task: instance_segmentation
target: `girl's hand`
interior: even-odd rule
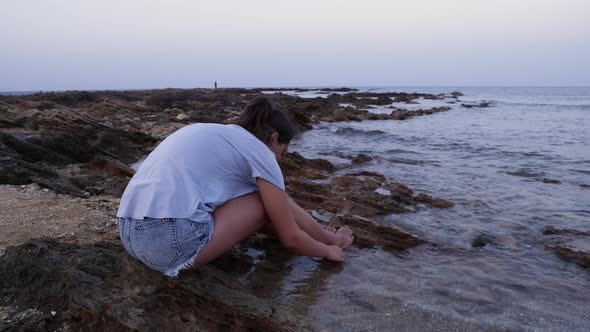
[[[343,262],[347,259],[346,258],[342,250],[339,246],[335,245],[332,245],[328,246],[328,251],[326,255],[324,257],[329,260],[332,261],[339,262]]]

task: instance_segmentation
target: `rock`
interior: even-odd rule
[[[176,116],[176,118],[178,121],[182,121],[186,120],[190,118],[190,115],[185,114],[181,113]]]
[[[118,225],[118,219],[114,218],[115,219],[112,219],[106,222],[105,227],[110,227]]]
[[[557,184],[561,184],[561,181],[560,181],[556,179],[543,178],[542,181],[544,183]]]
[[[387,196],[391,195],[391,191],[387,189],[382,188],[378,188],[374,190],[376,191],[375,192],[379,194]]]
[[[321,159],[308,160],[297,154],[290,154],[280,162],[285,175],[286,189],[290,196],[300,205],[306,209],[311,210],[324,209],[332,213],[351,214],[367,217],[392,213],[413,212],[416,204],[423,202],[435,207],[444,208],[454,206],[451,202],[422,194],[415,197],[413,191],[402,184],[387,180],[382,174],[367,171],[331,176],[334,166]],[[323,179],[330,178],[330,183],[311,182],[304,179]]]
[[[485,108],[490,107],[490,102],[481,102],[479,103],[462,103],[461,105],[466,108]]]
[[[586,251],[578,250],[565,246],[555,246],[553,248],[558,256],[562,259],[566,261],[572,262],[577,264],[584,268],[590,268],[590,251]]]
[[[482,234],[478,234],[472,239],[471,246],[475,248],[481,248],[486,246],[489,244],[498,247],[505,248],[513,250],[517,249],[517,245],[515,240],[512,236],[506,235],[498,235]]]
[[[586,236],[590,236],[590,231],[582,231],[571,229],[560,229],[556,228],[553,226],[547,226],[543,231],[543,235],[565,235]]]
[[[580,184],[578,185],[582,188],[590,188],[590,184]]]
[[[35,183],[32,183],[29,188],[30,188],[31,191],[38,191],[42,189],[42,188],[39,184]]]
[[[353,214],[365,217],[393,213],[408,212],[412,210],[408,207],[415,202],[412,197],[402,187],[397,184],[387,180],[381,174],[377,175],[367,172],[361,173],[351,173],[332,177],[330,184],[330,193],[328,198],[320,207],[332,212],[342,214]],[[385,196],[374,191],[379,187],[385,190],[389,190],[392,194]]]
[[[450,93],[451,96],[456,97],[464,96],[464,94],[458,91],[452,91],[454,92]]]
[[[360,164],[368,162],[372,160],[373,160],[373,158],[365,154],[361,153],[360,152],[357,156],[352,159],[352,164]]]
[[[83,188],[90,185],[95,187],[99,185],[97,182],[80,186],[78,179],[62,176],[58,170],[73,164],[89,162],[85,180],[101,181],[105,179],[94,170],[101,169],[106,172],[101,174],[109,177],[108,182],[119,182],[119,186],[124,186],[132,174],[126,165],[139,159],[155,143],[155,139],[137,132],[129,132],[104,126],[96,117],[81,111],[75,112],[66,109],[52,109],[41,112],[34,110],[37,128],[20,127],[16,123],[11,130],[0,132],[0,155],[5,156],[0,159],[0,184],[26,184],[34,182],[60,193],[68,193],[79,196]],[[114,176],[120,176],[117,180]]]
[[[379,96],[377,99],[370,102],[373,105],[381,105],[379,106],[389,105],[393,103],[393,100],[390,98],[386,96]]]
[[[427,242],[409,233],[400,230],[389,225],[379,223],[369,219],[353,215],[338,215],[330,221],[330,225],[335,227],[348,226],[353,231],[355,239],[353,245],[362,247],[379,246],[396,249],[408,249]]]
[[[29,308],[22,310],[20,308],[12,306],[0,307],[0,330],[5,331],[44,331],[49,330],[50,316],[34,308]]]
[[[481,234],[479,234],[472,240],[471,245],[473,247],[479,247],[477,248],[485,247],[487,244],[491,242],[490,238],[485,235]]]
[[[17,247],[9,247],[0,259],[0,306],[27,308],[35,308],[36,312],[19,314],[30,318],[14,326],[22,330],[47,329],[42,323],[51,318],[51,330],[67,325],[70,330],[167,330],[173,327],[180,330],[216,330],[220,329],[241,330],[290,331],[309,330],[309,324],[305,318],[293,312],[286,306],[271,300],[259,298],[249,293],[216,268],[208,265],[194,272],[181,274],[180,278],[169,278],[149,269],[129,256],[120,245],[103,242],[81,245],[64,243],[48,239],[35,239]],[[54,317],[49,315],[53,311],[60,313]]]
[[[116,160],[110,158],[106,158],[102,159],[101,158],[92,160],[88,163],[91,167],[104,171],[105,175],[112,176],[126,176],[130,177],[134,175],[135,171],[126,165]]]
[[[426,194],[422,193],[417,195],[414,198],[416,201],[424,203],[437,208],[450,208],[454,206],[454,203],[451,202],[440,198],[434,198]]]
[[[322,203],[326,202],[328,200],[329,192],[329,187],[327,184],[317,183],[307,181],[289,176],[286,181],[286,188],[291,198],[292,198],[301,206],[306,209],[319,209]]]
[[[330,173],[336,170],[335,166],[330,163],[329,161],[321,159],[309,159],[305,158],[296,152],[292,152],[286,154],[279,162],[285,176],[302,177],[316,179],[322,179],[327,178]]]

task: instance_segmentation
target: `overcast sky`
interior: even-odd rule
[[[0,91],[37,90],[152,88],[173,87],[211,87],[215,80],[224,86],[590,86],[590,0],[367,0],[357,1],[333,0],[217,0],[213,1],[183,0],[154,1],[150,0],[1,0],[0,8]]]

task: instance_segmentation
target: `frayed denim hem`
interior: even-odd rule
[[[211,231],[208,236],[206,242],[202,243],[198,248],[195,254],[190,257],[187,261],[167,270],[168,271],[162,271],[163,274],[169,277],[178,277],[179,273],[183,270],[192,268],[195,261],[198,255],[202,249],[211,239],[214,232],[215,228],[214,222],[213,222]]]

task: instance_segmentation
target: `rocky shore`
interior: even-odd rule
[[[114,216],[121,194],[134,171],[129,166],[150,152],[158,142],[177,129],[194,122],[233,123],[245,103],[264,92],[277,107],[287,112],[300,131],[310,130],[319,122],[388,120],[397,121],[451,110],[446,106],[409,110],[392,105],[415,104],[420,98],[458,104],[461,94],[369,93],[343,88],[317,90],[295,89],[175,89],[140,91],[115,91],[44,93],[22,96],[0,96],[0,185],[2,199],[0,255],[0,330],[160,330],[173,328],[181,330],[262,330],[267,331],[314,330],[302,307],[275,299],[291,255],[281,248],[276,238],[260,235],[251,237],[214,262],[193,273],[187,273],[176,279],[162,277],[126,255],[119,241]],[[353,245],[362,248],[378,246],[387,250],[406,251],[421,245],[436,245],[382,220],[381,215],[413,213],[419,204],[435,209],[454,207],[452,202],[414,191],[402,183],[375,172],[354,172],[346,166],[336,166],[324,159],[307,159],[293,151],[281,161],[288,193],[319,222],[336,226],[347,225],[353,229],[356,239]],[[318,260],[315,282],[303,290],[311,296],[320,291],[321,282],[338,269],[338,265]],[[547,246],[566,259],[588,267],[588,253],[576,251],[554,241]],[[338,156],[350,160],[350,166],[372,160],[370,156],[361,154],[354,156]],[[547,237],[588,236],[559,230],[548,230]],[[323,97],[305,98],[287,93],[291,91],[322,93]],[[387,107],[391,112],[371,113],[372,107]]]

